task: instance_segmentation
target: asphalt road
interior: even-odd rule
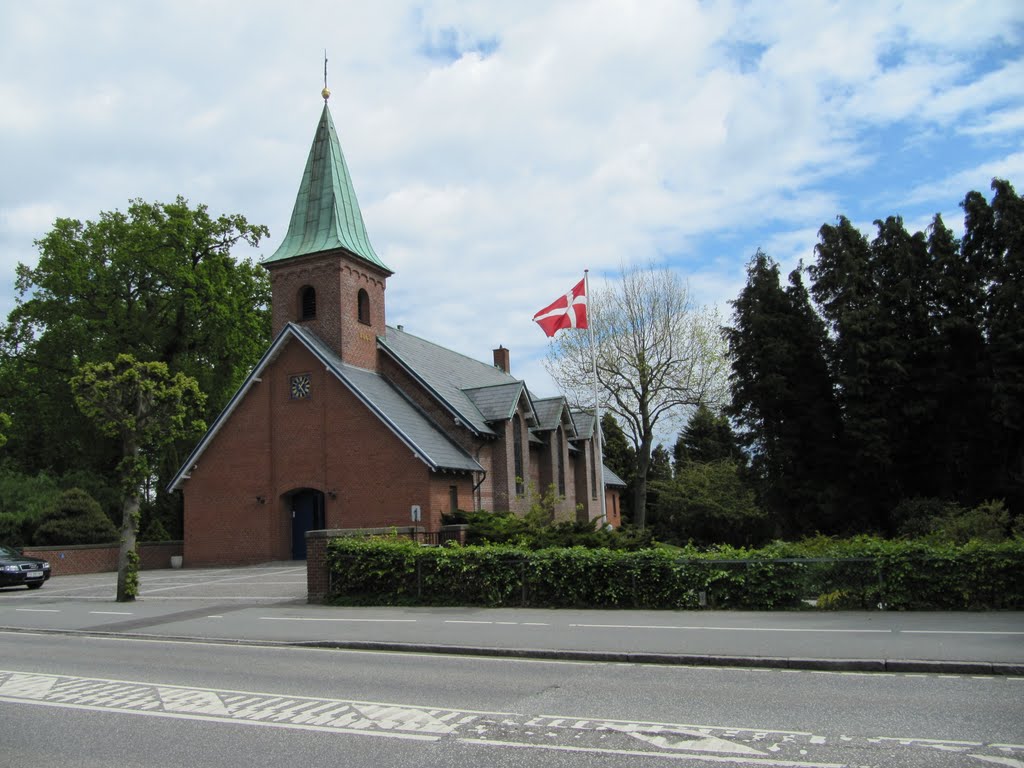
[[[17,765],[133,767],[292,765],[401,766],[632,766],[636,765],[751,766],[917,766],[935,768],[989,765],[1024,766],[1024,677],[821,672],[774,669],[681,667],[389,653],[278,646],[230,645],[125,637],[42,634],[0,631],[0,761],[17,754]]]
[[[142,571],[140,599],[123,605],[112,601],[116,579],[113,573],[53,577],[41,590],[0,590],[0,628],[100,634],[391,649],[569,658],[840,670],[1024,674],[1024,614],[1017,612],[979,613],[640,611],[578,611],[523,609],[343,608],[305,604],[305,564],[281,563],[249,568]]]

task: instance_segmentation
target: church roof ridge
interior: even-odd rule
[[[327,251],[342,249],[391,274],[391,270],[378,257],[370,242],[351,178],[326,99],[324,105],[297,194],[286,236],[273,254],[262,262],[265,266],[292,258]]]

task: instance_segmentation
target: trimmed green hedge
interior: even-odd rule
[[[721,547],[713,551],[651,549],[635,552],[574,548],[531,551],[508,546],[430,548],[406,540],[341,538],[330,541],[328,550],[331,584],[330,603],[353,605],[441,605],[685,609],[704,607],[746,609],[828,608],[945,609],[1024,608],[1024,541],[1018,539],[997,544],[973,542],[963,546],[942,546],[916,541],[891,541],[862,537],[849,540],[818,539],[794,544],[780,542],[758,550]]]

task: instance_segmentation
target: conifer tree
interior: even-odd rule
[[[729,412],[740,427],[740,440],[747,449],[761,504],[774,516],[779,535],[837,531],[840,526],[831,488],[839,423],[828,366],[822,350],[826,344],[824,327],[813,311],[798,272],[791,274],[789,287],[784,290],[780,284],[778,265],[759,250],[748,265],[746,286],[734,302],[733,325],[725,330],[732,358],[732,401]]]

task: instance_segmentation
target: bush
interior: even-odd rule
[[[503,544],[529,550],[536,550],[557,547],[578,547],[636,551],[651,546],[652,536],[650,531],[638,531],[634,529],[607,530],[598,527],[598,521],[546,523],[541,515],[518,516],[510,512],[493,513],[484,511],[468,512],[461,511],[456,515],[446,517],[445,522],[467,524],[466,544],[471,545]]]
[[[149,521],[139,537],[140,541],[149,542],[163,542],[171,540],[171,537],[161,522],[158,518],[153,517]]]
[[[31,533],[35,526],[35,520],[7,512],[0,514],[0,542],[13,548],[20,549],[28,544],[31,540]]]
[[[77,489],[83,490],[99,503],[100,507],[116,527],[120,525],[122,516],[123,492],[117,480],[111,480],[104,476],[84,469],[74,469],[66,472],[59,478],[59,486],[61,490]]]
[[[98,503],[87,493],[80,489],[70,489],[61,493],[53,502],[50,508],[43,513],[40,523],[33,536],[33,543],[46,546],[53,545],[93,544],[116,542],[119,537],[118,531]]]
[[[60,491],[55,479],[47,473],[41,472],[34,476],[26,475],[4,466],[0,471],[0,513],[5,520],[0,531],[11,537],[0,539],[3,543],[13,546],[23,546],[30,543],[32,534],[46,509],[50,507]],[[12,544],[13,538],[20,538],[20,543]]]
[[[736,546],[750,546],[767,540],[770,527],[768,515],[756,505],[753,492],[742,479],[739,466],[735,461],[727,459],[708,463],[692,462],[679,467],[675,478],[652,484],[656,494],[654,521],[659,540],[677,544],[693,541],[699,544],[726,543]]]
[[[819,600],[822,608],[961,609],[1024,607],[1024,540],[991,544],[975,541],[963,546],[941,545],[926,541],[890,541],[864,536],[842,541],[821,537],[798,543],[777,542],[759,550],[725,547],[702,552],[690,546],[678,550],[654,549],[633,552],[577,547],[534,550],[506,545],[430,548],[406,541],[343,538],[333,540],[327,549],[334,590],[331,601],[346,604],[400,604],[562,607],[730,608],[751,609],[800,608]]]

